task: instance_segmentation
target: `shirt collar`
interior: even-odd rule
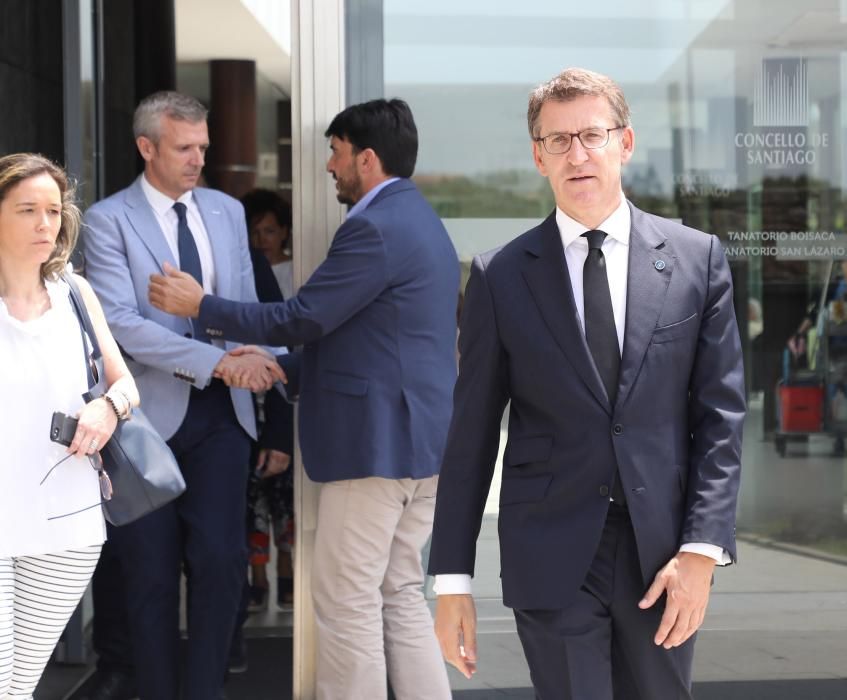
[[[396,177],[392,177],[384,181],[383,181],[376,185],[370,190],[352,207],[350,209],[346,217],[349,218],[359,213],[363,210],[370,204],[380,191],[390,184],[399,180],[400,178]]]
[[[174,200],[157,189],[148,181],[145,174],[141,174],[141,187],[149,203],[156,213],[162,216],[166,215],[172,209],[176,201],[182,202],[187,207],[191,206],[193,192],[190,190],[179,197],[178,200]]]
[[[625,245],[629,244],[631,221],[631,213],[625,197],[621,194],[620,202],[618,206],[597,228],[605,232],[607,236]],[[590,229],[574,219],[557,207],[556,212],[556,220],[565,249],[583,234]]]

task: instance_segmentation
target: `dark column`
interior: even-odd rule
[[[140,171],[132,131],[132,119],[137,100],[135,80],[136,46],[147,39],[138,35],[135,25],[135,3],[131,0],[111,0],[103,4],[103,112],[102,121],[103,129],[104,183],[103,194],[107,196],[127,186]]]
[[[61,163],[65,156],[63,124],[62,14],[52,0],[8,0],[0,3],[0,155],[24,151],[39,152]]]
[[[211,99],[209,121],[210,139],[211,145],[205,171],[211,185],[235,197],[240,197],[255,186],[257,155],[255,62],[248,60],[212,60],[210,64]]]
[[[144,0],[143,2],[135,1],[134,6],[135,66],[136,102],[148,95],[159,90],[172,90],[176,88],[176,44],[174,0]]]

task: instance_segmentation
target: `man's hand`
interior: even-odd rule
[[[477,620],[473,598],[470,594],[448,595],[438,595],[436,604],[435,631],[445,660],[457,668],[469,680],[476,671],[477,656],[476,627]]]
[[[166,275],[150,275],[148,291],[148,297],[151,304],[158,309],[177,316],[195,318],[199,315],[200,305],[204,295],[203,289],[194,277],[187,273],[179,270],[165,261],[163,268]]]
[[[263,348],[255,345],[242,345],[230,350],[228,354],[234,357],[241,357],[247,355],[255,355],[270,361],[276,365],[274,372],[283,384],[287,384],[288,380],[286,374],[273,355]]]
[[[281,451],[270,449],[260,449],[255,470],[259,474],[262,479],[267,479],[283,473],[289,468],[291,461],[291,456]]]
[[[285,381],[285,376],[275,359],[264,353],[258,353],[252,352],[235,355],[234,351],[223,356],[214,370],[214,376],[223,380],[228,386],[246,389],[255,392],[269,390],[275,381]]]
[[[689,552],[680,552],[659,571],[644,597],[639,603],[640,609],[647,609],[656,603],[661,596],[662,592],[666,592],[665,610],[653,642],[667,649],[679,646],[692,636],[703,623],[709,598],[713,570],[716,564],[715,560],[707,556]]]

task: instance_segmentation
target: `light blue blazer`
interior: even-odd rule
[[[156,309],[148,301],[149,275],[163,272],[163,263],[175,261],[153,210],[145,197],[139,177],[131,186],[93,205],[85,214],[81,239],[86,275],[101,303],[113,335],[127,357],[127,363],[136,381],[146,415],[165,439],[172,437],[185,417],[192,385],[202,389],[210,381],[214,369],[225,352],[222,348],[195,340],[192,320],[177,317]],[[196,187],[193,194],[209,237],[214,259],[217,294],[224,298],[246,302],[256,302],[255,284],[249,252],[243,207],[235,198],[214,190]],[[255,416],[250,392],[232,388],[231,395],[238,422],[255,439]],[[226,342],[226,349],[236,347],[236,343]]]

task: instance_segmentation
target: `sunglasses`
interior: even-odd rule
[[[70,516],[100,506],[102,502],[111,500],[113,493],[113,488],[111,480],[103,465],[102,457],[98,451],[88,455],[89,462],[98,475],[99,488],[102,500],[98,503],[92,505],[72,512],[61,515],[48,517],[47,520],[54,520]],[[39,485],[43,485],[47,479],[57,467],[74,455],[68,454],[51,467],[42,479]]]

